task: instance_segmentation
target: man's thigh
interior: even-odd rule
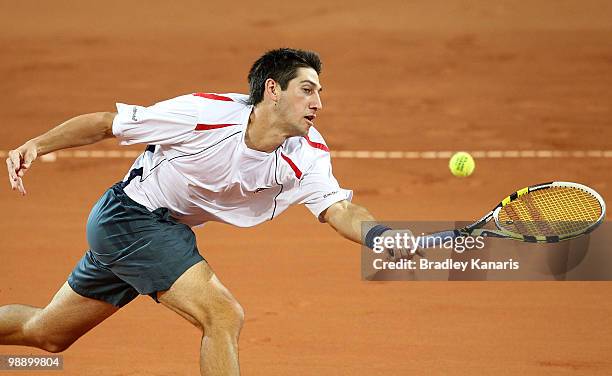
[[[29,323],[30,329],[43,331],[48,336],[52,338],[59,338],[71,340],[75,340],[87,332],[113,314],[119,309],[111,304],[95,299],[88,298],[80,295],[73,291],[66,281],[59,290],[48,305]]]

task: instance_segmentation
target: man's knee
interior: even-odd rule
[[[235,335],[239,334],[244,322],[245,315],[243,307],[232,296],[231,300],[224,296],[222,299],[216,300],[208,307],[204,308],[197,319],[202,328],[205,332],[218,331],[228,332]]]
[[[43,343],[39,348],[40,348],[51,353],[60,353],[66,350],[71,346],[74,341],[64,342],[59,342],[53,339],[51,339],[44,342]]]
[[[73,339],[60,338],[56,336],[51,336],[46,333],[41,332],[30,338],[33,340],[37,347],[48,352],[53,353],[59,353],[65,351],[76,341]]]
[[[41,349],[53,353],[57,353],[62,352],[69,348],[77,339],[63,334],[53,333],[48,330],[44,324],[35,318],[34,318],[24,325],[24,333],[31,343]]]
[[[169,290],[158,293],[157,298],[162,303],[185,318],[200,329],[207,335],[213,335],[213,333],[227,333],[237,338],[244,322],[244,311],[242,307],[230,292],[219,280],[204,261],[189,268],[172,286]]]

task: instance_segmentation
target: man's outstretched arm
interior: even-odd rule
[[[321,214],[322,219],[336,230],[339,234],[352,241],[369,246],[373,237],[378,236],[393,237],[397,234],[404,235],[404,233],[411,237],[412,233],[408,230],[394,230],[382,225],[377,224],[376,220],[370,212],[365,208],[345,200],[342,200],[332,205]],[[405,248],[390,249],[390,258],[411,257],[410,250]],[[362,222],[366,222],[365,223],[362,233]],[[370,234],[369,239],[365,240]]]
[[[374,222],[375,218],[370,214],[368,210],[362,207],[345,200],[333,204],[321,214],[321,218],[333,228],[341,235],[346,238],[355,242],[362,244],[362,222]],[[367,227],[366,231],[370,229]]]
[[[99,112],[77,116],[67,121],[50,130],[42,135],[28,141],[19,147],[9,152],[6,160],[10,184],[13,190],[18,189],[22,196],[26,194],[22,179],[34,160],[39,156],[59,150],[74,147],[92,144],[107,138],[113,137],[112,128],[112,124],[116,114],[108,112]]]
[[[368,210],[360,206],[345,200],[336,203],[332,205],[321,214],[321,219],[333,227],[338,233],[346,238],[358,243],[365,245],[370,248],[374,248],[373,245],[377,237],[387,238],[388,237],[405,236],[412,237],[412,233],[408,230],[392,229],[386,226],[377,223],[375,218],[370,214]],[[411,258],[415,252],[408,248],[394,246],[390,248],[384,248],[380,254],[373,252],[362,252],[362,255],[365,259],[363,265],[372,265],[376,259],[381,259],[385,261],[396,260],[403,258]],[[364,278],[369,280],[374,278],[378,270],[373,267],[367,267],[362,271]],[[365,224],[362,233],[362,222],[366,222]],[[423,254],[419,252],[419,255],[423,256]]]

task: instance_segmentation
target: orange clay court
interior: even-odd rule
[[[1,102],[0,150],[5,152],[66,119],[82,113],[112,110],[116,101],[146,105],[189,92],[246,92],[246,70],[264,50],[285,46],[317,50],[323,59],[323,108],[316,124],[334,153],[334,172],[343,187],[354,189],[355,199],[381,220],[475,220],[506,195],[523,186],[554,180],[576,181],[591,186],[608,199],[612,197],[612,4],[607,1],[393,1],[223,2],[156,2],[111,0],[96,4],[64,0],[48,3],[26,0],[0,4]],[[248,230],[213,224],[196,230],[201,252],[246,310],[246,323],[240,338],[243,375],[612,375],[612,282],[365,282],[360,279],[360,248],[317,222],[304,207],[295,207],[274,221]],[[85,158],[59,156],[55,162],[37,162],[25,179],[27,197],[11,192],[7,179],[1,184],[0,303],[47,304],[86,249],[85,224],[90,208],[105,189],[123,177],[133,158],[100,158],[95,155]],[[63,375],[193,375],[198,369],[199,332],[186,321],[147,298],[138,298],[65,351]],[[518,159],[490,153],[478,159],[475,173],[467,179],[454,178],[447,170],[447,158],[412,158],[390,159],[360,158],[346,151],[394,151],[413,152],[454,151],[528,151]],[[2,346],[0,354],[44,354],[36,349]],[[79,151],[113,151],[121,148],[112,140]],[[585,152],[557,159],[530,151]]]

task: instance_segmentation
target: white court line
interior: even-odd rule
[[[388,157],[391,159],[395,159],[414,158],[418,158],[418,153],[416,152],[408,152],[396,151],[392,151],[388,153]]]
[[[385,151],[375,151],[371,153],[371,158],[376,159],[387,159],[388,157],[388,153]]]
[[[437,157],[437,152],[433,151],[429,151],[427,152],[421,152],[420,154],[420,158],[423,159],[436,159]]]
[[[438,158],[443,159],[450,159],[451,155],[452,157],[453,152],[449,151],[439,151],[441,152],[437,152],[437,154]]]
[[[513,150],[503,151],[497,150],[481,151],[471,151],[470,154],[476,159],[530,158],[550,159],[551,158],[612,158],[612,150],[582,150],[566,151],[544,150]],[[449,159],[453,153],[452,151],[356,151],[346,150],[344,151],[331,151],[331,157],[339,159],[422,159],[426,160],[437,159]],[[44,158],[40,158],[46,162],[52,162],[59,158],[63,159],[70,158],[117,159],[133,159],[139,156],[143,152],[132,150],[65,150],[49,154]],[[0,157],[6,157],[8,152],[4,150],[0,150]]]
[[[355,151],[354,154],[353,158],[364,159],[370,159],[371,157],[371,152],[369,151]]]

